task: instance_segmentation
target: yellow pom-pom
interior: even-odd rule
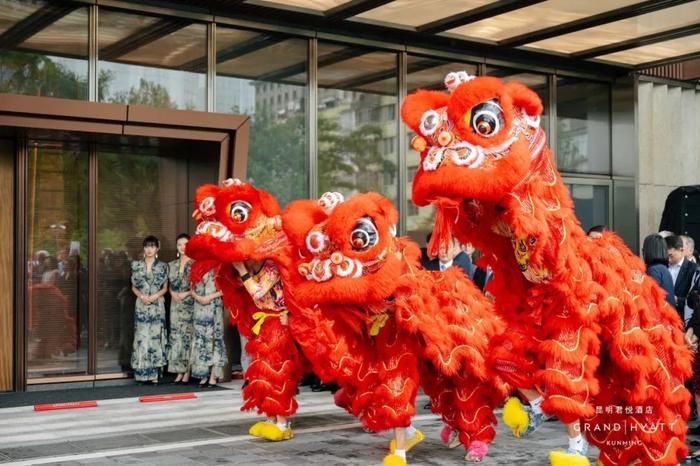
[[[270,441],[281,441],[290,439],[294,436],[291,428],[280,429],[275,423],[264,423],[260,431],[260,437],[264,438]]]
[[[511,428],[515,437],[519,437],[527,428],[529,424],[529,419],[527,411],[523,407],[520,401],[517,397],[510,397],[504,405],[503,416],[504,423]]]
[[[551,466],[590,466],[588,458],[582,455],[578,454],[570,454],[563,451],[551,451],[549,455]]]
[[[383,466],[406,466],[407,464],[406,460],[402,457],[394,454],[390,454],[390,455],[385,456],[383,462]]]
[[[270,423],[265,421],[259,421],[261,422],[257,422],[252,426],[251,426],[248,432],[251,436],[260,437],[261,437],[261,433],[263,428],[266,424]]]
[[[407,452],[413,448],[416,445],[424,440],[424,434],[420,430],[416,429],[414,436],[410,438],[405,440],[405,451]],[[395,439],[390,440],[390,452],[393,454],[395,451]]]

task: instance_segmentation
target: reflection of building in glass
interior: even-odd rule
[[[306,101],[303,92],[303,88],[265,81],[255,83],[255,107],[259,109],[262,108],[271,115],[277,118],[286,118],[302,114],[305,112]]]
[[[347,91],[331,89],[319,89],[319,121],[325,121],[320,126],[323,131],[320,141],[320,155],[334,170],[326,175],[341,187],[341,191],[346,197],[358,192],[377,191],[395,199],[396,181],[393,170],[385,170],[387,164],[394,164],[397,156],[396,145],[397,132],[396,115],[396,100],[394,96],[388,96],[374,93]],[[322,190],[333,189],[332,183],[322,182]]]

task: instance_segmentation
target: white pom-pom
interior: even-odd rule
[[[462,83],[470,81],[476,77],[472,76],[465,71],[458,71],[456,72],[451,72],[447,74],[444,80],[444,83],[447,89],[451,92],[458,87]]]
[[[216,212],[215,205],[215,201],[214,197],[209,196],[204,199],[200,203],[199,210],[205,217],[209,217],[213,216]]]
[[[223,187],[235,186],[239,186],[243,184],[243,183],[240,179],[236,178],[228,178],[222,182]]]
[[[318,201],[319,206],[320,206],[326,215],[330,215],[337,205],[344,202],[344,197],[341,193],[335,192],[325,192]]]

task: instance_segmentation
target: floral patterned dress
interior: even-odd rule
[[[218,378],[223,377],[223,369],[226,364],[226,352],[224,340],[223,321],[223,302],[220,296],[204,306],[195,300],[194,304],[193,321],[194,335],[190,360],[193,377],[201,379],[209,377],[210,367],[214,376]],[[200,282],[195,285],[195,293],[200,296],[211,294],[218,291],[215,284],[215,270],[213,269],[205,274]]]
[[[170,314],[170,326],[168,360],[168,372],[181,374],[188,371],[190,364],[191,343],[193,336],[193,322],[194,300],[193,296],[187,296],[180,304],[171,299]],[[181,261],[179,258],[168,264],[170,287],[172,291],[181,293],[190,291],[190,274],[192,262],[191,260],[186,263],[182,272],[180,271]]]
[[[156,380],[167,362],[166,355],[167,339],[165,323],[165,311],[164,298],[160,297],[155,303],[147,305],[137,298],[135,309],[133,350],[131,358],[131,365],[134,371],[135,379],[139,381]],[[167,264],[156,259],[152,265],[150,271],[146,271],[146,265],[143,260],[133,261],[131,265],[131,284],[142,293],[148,295],[154,294],[161,290],[168,277],[168,268]]]

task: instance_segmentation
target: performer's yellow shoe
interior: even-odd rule
[[[585,456],[580,454],[576,454],[568,453],[564,451],[550,451],[549,456],[551,466],[590,466],[589,459]]]
[[[405,451],[407,452],[413,448],[416,445],[424,440],[424,434],[419,430],[417,428],[414,434],[411,438],[405,440]],[[391,454],[394,454],[396,447],[396,443],[395,439],[392,439],[389,446]]]
[[[258,437],[262,437],[262,431],[265,426],[271,424],[271,422],[267,421],[260,421],[255,423],[255,424],[251,426],[248,432],[251,436]]]
[[[260,432],[260,437],[264,438],[270,441],[280,441],[287,440],[293,438],[293,432],[289,426],[284,429],[280,429],[276,423],[265,423]]]
[[[515,437],[520,437],[527,430],[529,423],[529,418],[528,413],[522,405],[520,401],[517,397],[510,397],[505,403],[503,411],[503,419],[505,424],[510,427]]]
[[[385,455],[383,462],[383,466],[405,466],[407,465],[407,461],[402,457],[394,454],[390,454],[386,456]]]

